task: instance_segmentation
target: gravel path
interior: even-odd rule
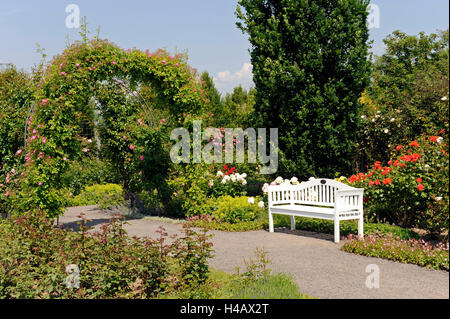
[[[394,298],[398,299],[409,298],[449,298],[449,272],[430,270],[418,266],[351,254],[339,250],[340,245],[333,243],[331,235],[300,231],[293,231],[277,228],[274,234],[266,231],[256,231],[236,233],[231,233],[219,231],[212,231],[215,256],[210,263],[210,267],[228,272],[235,272],[236,265],[244,269],[244,259],[252,258],[256,247],[264,248],[272,261],[270,267],[273,271],[291,274],[302,292],[320,298]],[[125,228],[130,235],[155,237],[155,231],[162,225],[170,235],[179,233],[181,224],[166,223],[145,218],[128,220]],[[100,224],[108,221],[111,215],[101,212],[93,206],[68,208],[65,215],[60,218],[60,223],[68,226],[75,225],[80,213],[84,212],[87,218],[92,219],[91,224],[96,227]],[[380,288],[368,289],[365,284],[367,276],[366,268],[370,264],[378,265],[380,272]]]

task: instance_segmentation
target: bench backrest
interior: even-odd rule
[[[354,189],[347,185],[331,179],[317,179],[310,181],[301,183],[297,185],[271,185],[268,189],[268,194],[269,206],[278,205],[295,204],[313,205],[331,207],[335,207],[335,194],[337,190],[349,190]]]

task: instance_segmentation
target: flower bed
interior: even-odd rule
[[[449,271],[449,247],[448,243],[434,246],[422,240],[413,239],[403,240],[390,234],[384,235],[377,232],[362,239],[354,235],[349,235],[347,239],[350,240],[343,245],[342,250],[348,252],[355,254],[392,260],[404,263],[416,264],[420,266],[440,270],[444,270]]]

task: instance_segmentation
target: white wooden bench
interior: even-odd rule
[[[270,185],[268,188],[269,231],[274,232],[273,214],[291,215],[291,229],[295,230],[295,216],[334,220],[334,242],[338,243],[340,239],[340,233],[339,229],[341,220],[358,219],[358,235],[363,237],[363,195],[364,189],[355,188],[331,179],[315,179],[310,181],[301,183],[297,185]]]

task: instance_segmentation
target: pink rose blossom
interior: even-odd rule
[[[135,146],[134,145],[130,145],[129,148],[132,150],[134,150]]]
[[[140,157],[141,162],[142,161],[144,160],[144,156],[142,154]]]

